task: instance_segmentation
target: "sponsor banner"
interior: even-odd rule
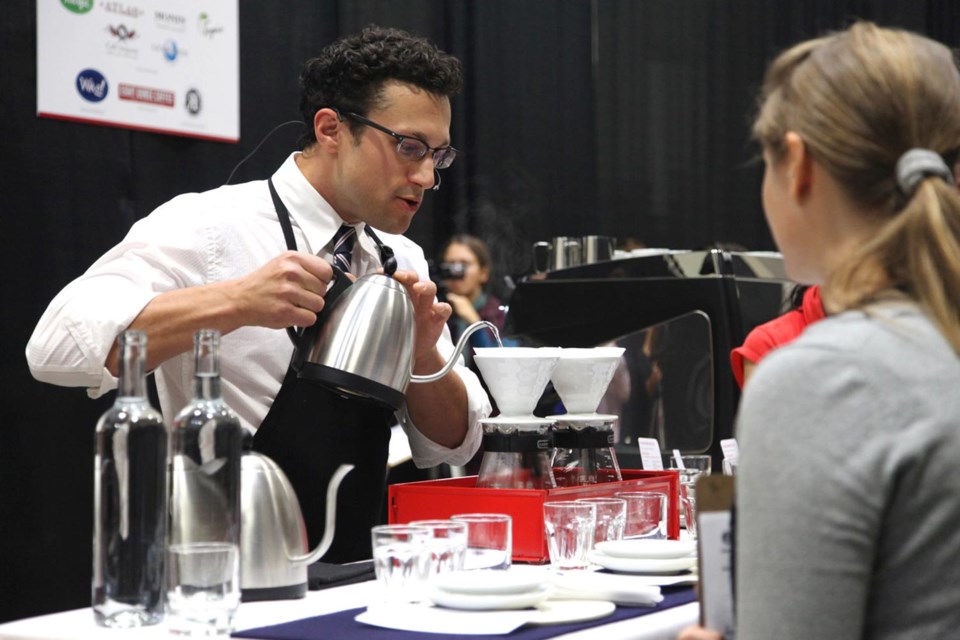
[[[128,0],[37,0],[37,111],[39,116],[231,142],[239,141],[239,35],[238,0]]]

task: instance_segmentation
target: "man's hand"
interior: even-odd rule
[[[417,272],[406,270],[397,270],[393,277],[405,287],[412,299],[416,327],[414,353],[414,373],[433,373],[436,369],[432,371],[418,371],[417,363],[423,364],[430,361],[436,362],[434,355],[436,345],[446,322],[452,314],[452,308],[448,303],[435,302],[437,290],[435,283],[429,280],[420,281]]]
[[[308,326],[313,324],[324,305],[324,298],[333,275],[333,270],[328,262],[314,255],[295,251],[287,251],[271,260],[259,269],[235,281],[227,291],[235,306],[241,326],[253,325],[271,328],[283,328],[291,326]]]

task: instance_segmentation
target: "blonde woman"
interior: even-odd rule
[[[960,144],[960,78],[954,57],[946,47],[918,35],[861,22],[840,33],[800,44],[779,56],[767,72],[754,132],[766,161],[762,205],[792,280],[821,285],[827,318],[811,326],[796,340],[761,361],[745,390],[738,423],[741,458],[737,479],[736,584],[736,640],[954,638],[960,628],[960,249],[960,202],[952,171]],[[691,627],[680,638],[718,638],[718,633]]]

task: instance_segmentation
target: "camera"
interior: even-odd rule
[[[436,282],[444,280],[456,280],[463,279],[465,272],[465,265],[461,263],[435,263],[431,261],[429,264],[429,273],[430,279]]]

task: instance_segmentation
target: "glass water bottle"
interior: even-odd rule
[[[139,331],[126,331],[119,336],[119,380],[115,403],[99,420],[95,433],[94,510],[92,606],[97,624],[109,627],[134,627],[154,624],[162,621],[164,605],[164,567],[167,487],[167,455],[168,435],[160,413],[150,406],[146,390],[146,335]]]
[[[227,543],[240,545],[240,507],[242,428],[237,415],[224,403],[221,392],[220,365],[220,332],[204,328],[195,334],[195,367],[193,400],[175,416],[171,432],[171,488],[169,541],[171,545],[199,543]]]

